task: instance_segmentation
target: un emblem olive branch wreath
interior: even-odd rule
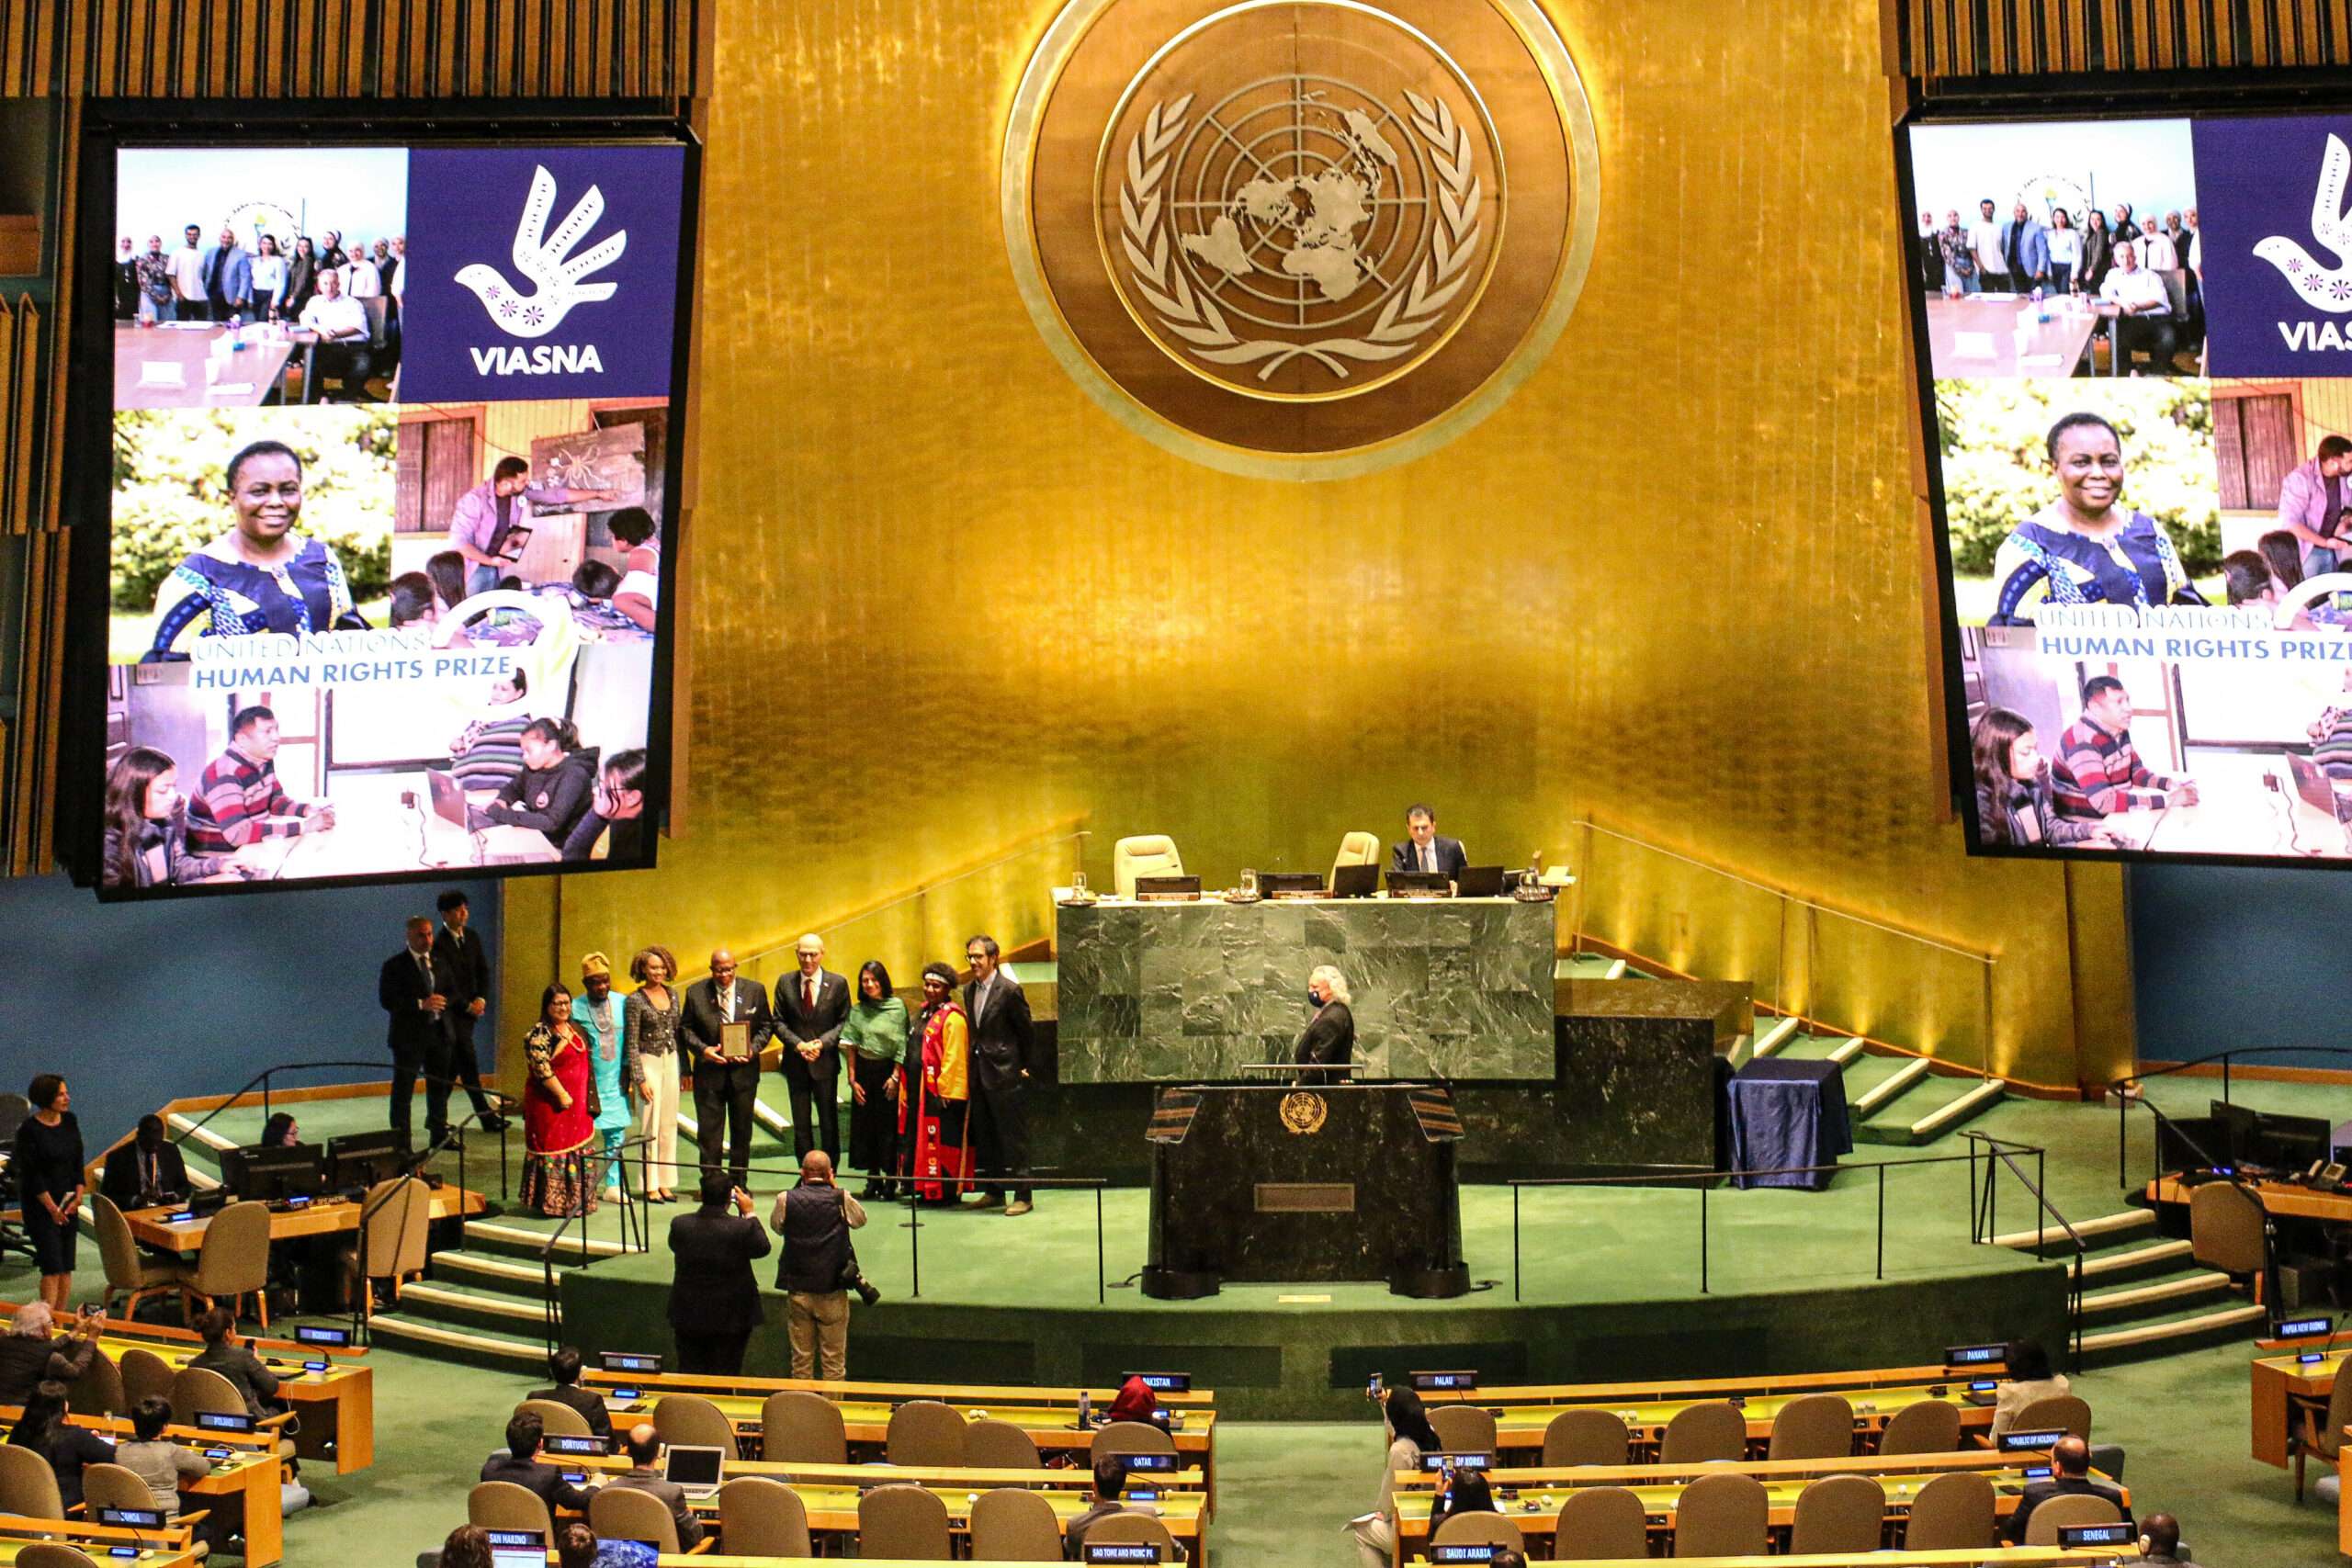
[[[1170,248],[1159,189],[1168,172],[1170,150],[1184,130],[1193,94],[1154,105],[1128,148],[1121,190],[1122,245],[1138,289],[1166,328],[1190,344],[1194,356],[1210,363],[1237,366],[1262,361],[1256,377],[1262,382],[1295,357],[1309,357],[1343,379],[1351,373],[1343,359],[1377,362],[1408,354],[1469,280],[1469,265],[1482,239],[1482,184],[1475,169],[1471,135],[1442,97],[1406,91],[1413,129],[1428,145],[1440,182],[1438,196],[1441,221],[1432,233],[1432,248],[1409,288],[1394,292],[1370,331],[1360,337],[1326,338],[1305,344],[1241,338],[1232,331],[1216,299],[1206,288],[1195,289]]]

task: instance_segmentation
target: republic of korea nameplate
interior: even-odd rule
[[[1589,261],[1597,217],[1598,164],[1589,111],[1565,45],[1532,0],[1250,0],[1222,7],[1198,0],[1069,0],[1031,58],[1010,114],[1002,176],[1003,221],[1014,275],[1036,324],[1072,377],[1125,424],[1171,450],[1228,471],[1292,479],[1356,474],[1430,450],[1493,410],[1542,361],[1571,310]]]

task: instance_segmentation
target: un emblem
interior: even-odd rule
[[[1285,1128],[1294,1134],[1311,1135],[1319,1132],[1328,1117],[1328,1104],[1322,1096],[1305,1089],[1295,1089],[1283,1096],[1279,1105],[1279,1116]]]
[[[1544,355],[1571,310],[1590,250],[1599,193],[1589,115],[1566,51],[1532,0],[1254,0],[1213,10],[1193,0],[1070,0],[1032,58],[1011,116],[1004,166],[1005,228],[1016,277],[1040,330],[1079,383],[1132,428],[1186,456],[1235,471],[1277,477],[1329,477],[1362,471],[1430,449],[1498,405]]]

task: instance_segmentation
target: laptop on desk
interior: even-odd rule
[[[2352,821],[2352,807],[2331,777],[2307,757],[2290,752],[2287,758],[2297,795],[2306,802],[2341,823]]]
[[[723,1450],[716,1446],[673,1445],[666,1450],[663,1473],[664,1479],[680,1486],[689,1499],[709,1498],[718,1491],[723,1472]]]
[[[1381,869],[1377,863],[1367,863],[1334,867],[1331,878],[1330,896],[1335,898],[1362,898],[1370,897],[1377,890]]]
[[[1465,867],[1454,876],[1454,896],[1462,897],[1494,897],[1502,896],[1505,868],[1496,865]]]

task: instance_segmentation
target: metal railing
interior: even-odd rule
[[[1826,1016],[1825,977],[1842,970],[1824,958],[1825,925],[1833,947],[1840,941],[1890,941],[1951,970],[1952,977],[1928,993],[1920,1039],[1890,1043],[1941,1060],[1937,1048],[1950,1043],[1962,1017],[1939,1018],[1939,1003],[1946,1013],[1973,1015],[1978,1072],[1990,1077],[1994,1033],[1996,955],[1831,906],[1786,887],[1751,877],[1585,818],[1577,822],[1583,840],[1571,912],[1571,952],[1581,952],[1588,934],[1623,952],[1645,951],[1675,970],[1690,973],[1694,953],[1676,948],[1693,944],[1679,930],[1667,942],[1644,944],[1628,927],[1657,923],[1639,906],[1657,899],[1622,894],[1612,901],[1623,918],[1616,936],[1594,930],[1600,880],[1595,872],[1599,841],[1606,840],[1665,860],[1693,875],[1753,895],[1749,908],[1710,922],[1736,963],[1712,964],[1720,972],[1747,972],[1769,996],[1771,1010],[1785,1017]],[[1854,1004],[1863,1016],[1842,1021],[1850,1032],[1874,1035],[1869,998]],[[1847,964],[1842,973],[1870,967]]]
[[[2229,1103],[2229,1057],[2260,1052],[2341,1054],[2325,1047],[2269,1046],[2242,1048],[2196,1061],[2165,1065],[2154,1070],[2115,1078],[2109,1086],[2119,1106],[2119,1181],[2129,1190],[2128,1160],[2129,1116],[2134,1105],[2145,1111],[2155,1124],[2151,1151],[2151,1186],[2162,1177],[2164,1142],[2168,1135],[2192,1156],[2198,1168],[2209,1171],[2238,1191],[2261,1215],[2260,1300],[2274,1303],[2281,1298],[2278,1270],[2277,1220],[2259,1191],[2238,1173],[2234,1163],[2219,1160],[2175,1120],[2145,1097],[2145,1081],[2216,1061],[2222,1063],[2223,1103]]]
[[[2075,1372],[2082,1371],[2083,1308],[2083,1282],[2087,1247],[2084,1239],[2049,1200],[2046,1190],[2046,1149],[1963,1128],[1961,1135],[1972,1145],[1972,1158],[1981,1145],[1987,1168],[1983,1191],[1984,1212],[1980,1234],[1988,1244],[1997,1235],[1997,1168],[2007,1168],[2031,1199],[2035,1216],[2035,1251],[2048,1245],[2047,1221],[2054,1221],[2074,1251],[2069,1262],[2069,1312],[2071,1356]],[[2029,1178],[2014,1157],[2017,1150],[2030,1152],[2035,1161],[2035,1174]]]
[[[650,1170],[650,1156],[644,1151],[656,1141],[650,1134],[625,1140],[616,1150],[607,1151],[598,1144],[557,1157],[572,1163],[582,1207],[562,1218],[541,1247],[543,1283],[543,1327],[548,1353],[552,1356],[563,1341],[560,1293],[555,1265],[566,1236],[576,1221],[580,1227],[578,1268],[590,1269],[595,1261],[587,1222],[594,1211],[589,1205],[589,1195],[608,1165],[616,1179],[622,1197],[614,1207],[617,1219],[616,1243],[623,1251],[650,1252],[650,1200],[643,1181],[632,1190],[629,1179],[629,1150],[638,1149],[640,1170]]]
[[[2313,1045],[2267,1045],[2235,1048],[2188,1061],[2160,1064],[2109,1081],[2109,1089],[2117,1096],[2119,1111],[2119,1185],[2128,1190],[2132,1186],[2128,1165],[2128,1116],[2132,1103],[2143,1103],[2143,1089],[2147,1081],[2219,1064],[2222,1102],[2233,1103],[2231,1064],[2235,1057],[2258,1055],[2320,1055],[2341,1063],[2346,1055],[2344,1047]],[[2172,1126],[2177,1133],[2177,1123],[2152,1104],[2145,1104],[2161,1126]],[[2152,1167],[2161,1167],[2161,1146],[2152,1147]],[[2163,1175],[2161,1168],[2152,1168],[2152,1176]]]

